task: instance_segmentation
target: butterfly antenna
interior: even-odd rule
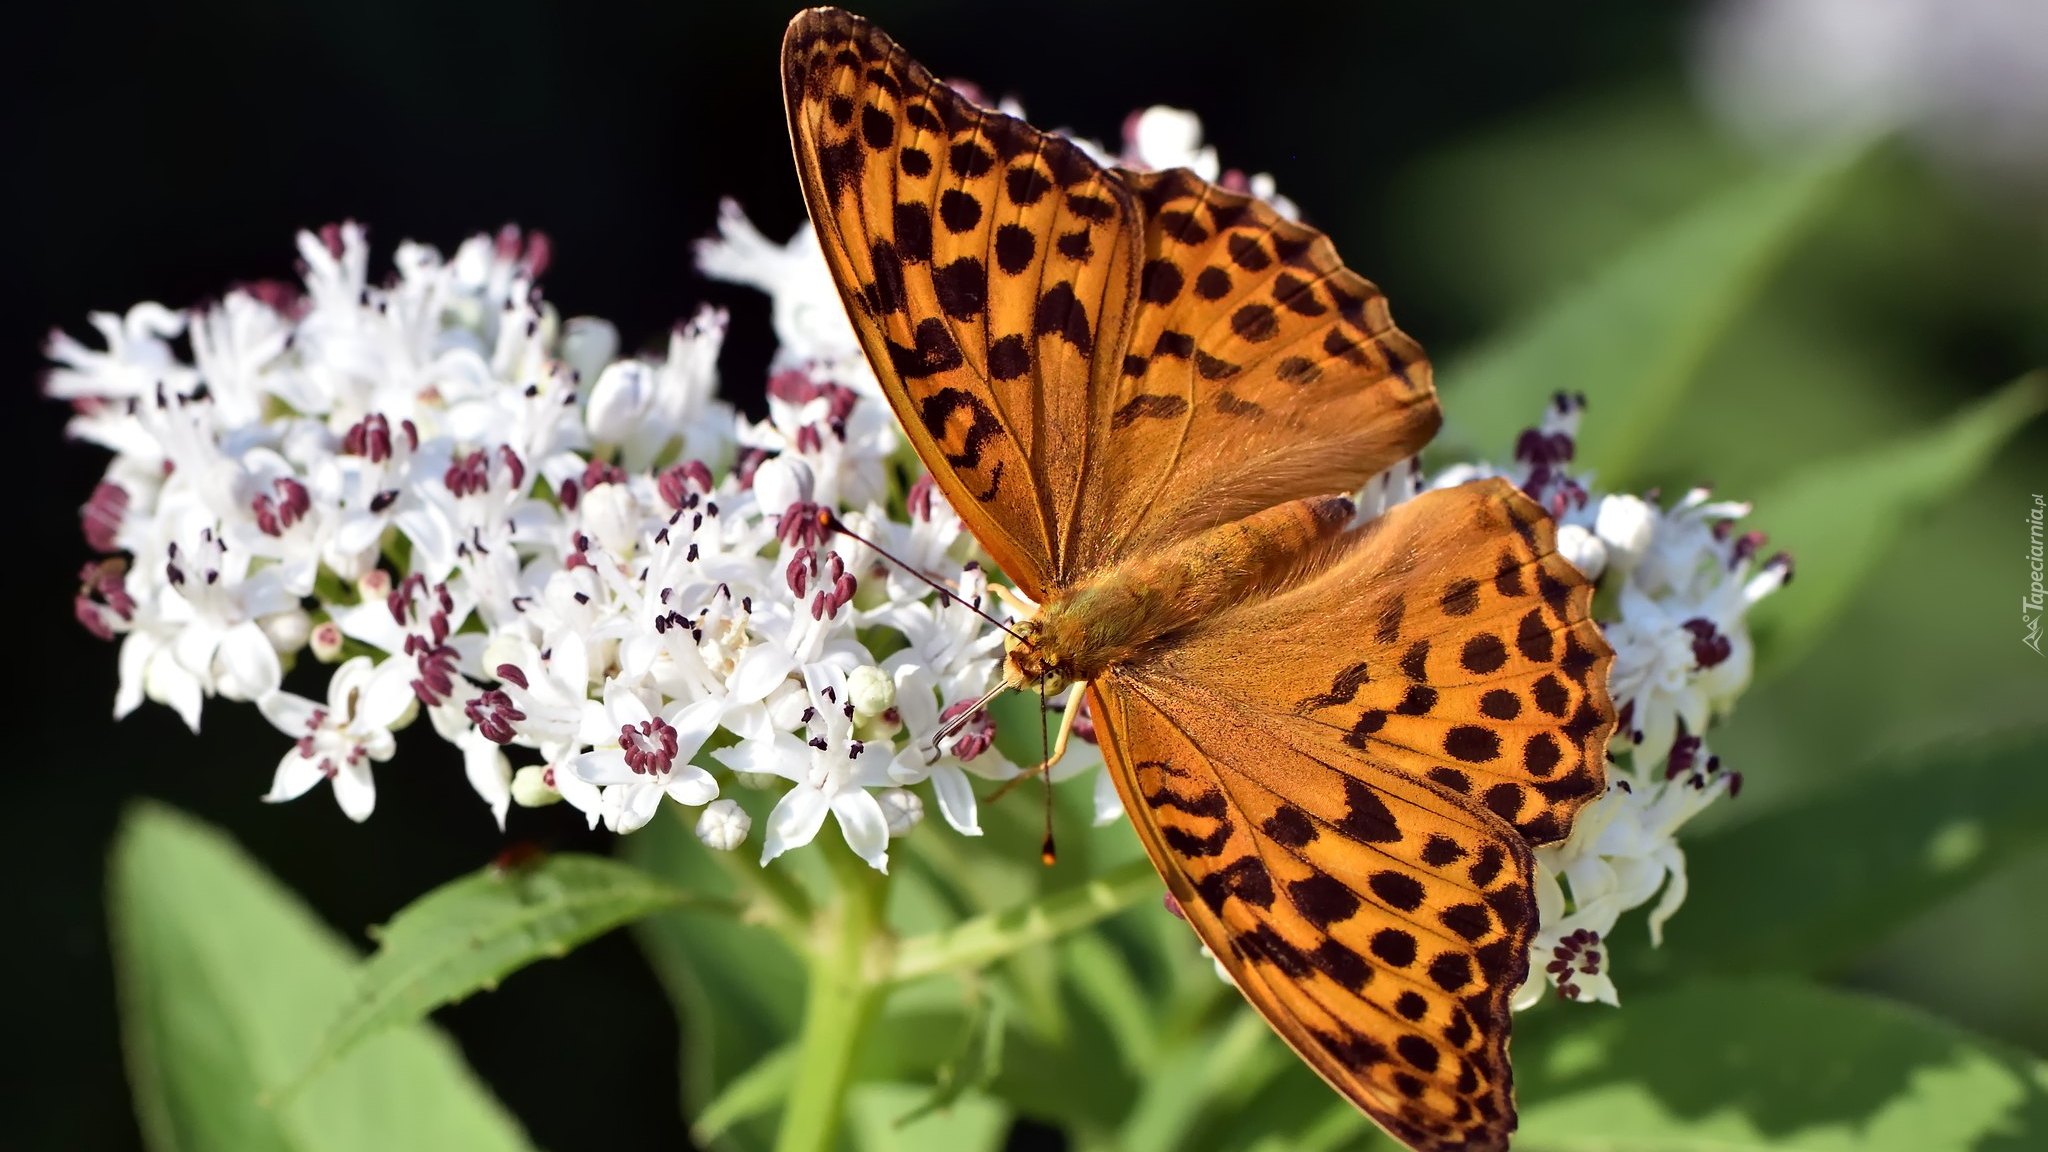
[[[1044,680],[1038,684],[1041,705],[1038,715],[1041,730],[1042,762],[1047,765],[1047,770],[1043,772],[1044,816],[1044,835],[1041,848],[1041,858],[1044,865],[1051,866],[1056,863],[1053,822],[1053,795],[1050,774],[1051,758],[1047,732],[1046,717],[1047,704]]]
[[[1024,638],[1005,623],[981,608],[979,603],[960,596],[958,592],[898,558],[873,541],[853,531],[829,510],[820,509],[818,515],[819,526],[828,532],[844,535],[866,546],[905,572],[926,584],[946,598],[967,608],[981,618],[1021,642]]]

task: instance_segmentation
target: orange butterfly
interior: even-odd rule
[[[1051,690],[1082,681],[1124,806],[1168,888],[1243,993],[1305,1060],[1377,1122],[1416,1149],[1503,1149],[1515,1123],[1508,1062],[1509,994],[1524,980],[1535,917],[1530,846],[1565,837],[1579,808],[1605,790],[1604,749],[1615,719],[1605,686],[1612,653],[1589,618],[1590,586],[1555,550],[1552,523],[1514,487],[1497,479],[1424,494],[1359,527],[1346,493],[1419,450],[1441,422],[1427,363],[1372,285],[1343,268],[1326,237],[1183,170],[1147,174],[1098,165],[1073,144],[952,92],[867,21],[831,8],[799,14],[783,42],[783,80],[795,155],[819,239],[870,361],[916,449],[979,541],[1039,609],[1007,657],[1008,685]]]

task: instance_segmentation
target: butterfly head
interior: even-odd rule
[[[1020,690],[1042,691],[1049,696],[1064,692],[1074,679],[1070,662],[1063,657],[1053,636],[1049,635],[1040,620],[1032,619],[1013,626],[1017,637],[1007,642],[1004,675],[1008,687]]]

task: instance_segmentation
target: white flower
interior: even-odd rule
[[[717,237],[699,242],[696,248],[697,267],[706,277],[753,286],[771,297],[778,348],[771,366],[773,370],[806,369],[877,399],[881,392],[856,336],[810,223],[803,224],[786,245],[776,245],[761,234],[734,200],[721,200]]]
[[[807,741],[783,731],[713,752],[714,757],[737,772],[766,772],[794,782],[769,815],[761,862],[765,864],[790,849],[812,842],[828,814],[835,818],[850,849],[879,871],[887,872],[889,824],[881,805],[866,789],[889,786],[886,749],[872,750],[852,736],[851,703],[847,701],[843,674],[836,666],[816,663],[803,669],[809,703],[804,720]]]
[[[391,729],[410,709],[414,700],[402,662],[388,661],[380,666],[367,657],[355,657],[336,668],[330,680],[325,705],[284,691],[273,691],[257,701],[260,711],[281,731],[297,740],[280,762],[265,801],[280,802],[298,798],[324,780],[331,782],[336,802],[350,819],[361,823],[374,809],[375,791],[369,764],[388,760],[396,749]]]
[[[570,761],[569,770],[583,781],[603,787],[602,816],[607,827],[624,833],[639,829],[652,818],[663,795],[685,806],[704,805],[717,795],[717,783],[708,773],[689,762],[716,727],[724,702],[713,700],[673,706],[657,717],[630,687],[616,679],[606,682],[602,703],[587,703],[582,741],[595,747]]]
[[[930,780],[944,820],[961,834],[979,836],[978,805],[968,774],[987,780],[1009,780],[1019,772],[994,746],[994,725],[985,710],[973,710],[982,691],[943,697],[943,687],[930,669],[916,663],[898,663],[891,657],[896,683],[896,699],[906,741],[888,766],[888,779],[902,786]],[[934,747],[938,732],[950,724],[956,728],[945,741]]]
[[[744,843],[751,830],[751,816],[732,799],[719,799],[706,806],[699,818],[695,831],[699,840],[708,847],[718,851],[733,851]]]

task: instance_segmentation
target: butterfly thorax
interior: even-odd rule
[[[1069,588],[1053,590],[1036,616],[1017,627],[1020,638],[1009,650],[1004,676],[1011,687],[1057,691],[1069,683],[1090,681],[1115,667],[1143,660],[1154,647],[1229,606],[1285,587],[1314,565],[1325,545],[1350,523],[1355,508],[1346,496],[1328,496],[1293,501],[1211,528],[1093,574]]]

